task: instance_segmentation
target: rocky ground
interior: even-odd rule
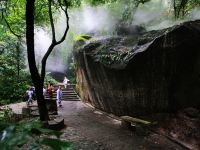
[[[58,109],[58,113],[64,117],[66,127],[62,130],[63,134],[61,138],[72,142],[75,150],[184,150],[190,148],[195,150],[199,149],[197,141],[192,148],[190,144],[184,146],[178,142],[172,140],[172,138],[182,140],[183,142],[187,141],[187,136],[183,133],[185,139],[176,138],[176,136],[180,136],[182,135],[177,133],[189,130],[186,129],[179,129],[179,124],[184,124],[181,122],[179,123],[180,117],[179,119],[171,116],[167,119],[173,118],[174,121],[170,121],[171,124],[168,123],[168,126],[164,126],[168,120],[166,120],[161,125],[151,130],[155,131],[139,132],[141,131],[132,131],[121,127],[121,121],[117,117],[105,113],[95,109],[90,106],[83,103],[79,101],[63,101],[63,107]],[[21,113],[21,108],[26,105],[24,103],[10,105],[13,110],[17,113]],[[191,132],[195,131],[195,135],[191,140],[195,138],[199,139],[199,126],[195,126],[195,130]],[[168,139],[168,136],[173,137]],[[190,125],[191,120],[188,122]]]
[[[200,150],[200,111],[197,109],[192,108],[188,108],[178,111],[177,113],[169,115],[165,115],[165,118],[160,122],[158,127],[155,128],[156,131],[161,134],[164,135],[168,136],[180,143],[184,145],[190,149]]]

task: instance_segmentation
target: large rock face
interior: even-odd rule
[[[119,37],[112,37],[101,39],[91,41],[75,50],[75,57],[77,64],[77,89],[83,101],[90,103],[97,108],[118,115],[130,115],[134,116],[157,112],[172,111],[189,106],[196,107],[200,107],[200,21],[195,21],[191,22],[187,22],[177,26],[163,30],[147,32],[134,35]]]

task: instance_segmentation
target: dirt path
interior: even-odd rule
[[[179,146],[165,138],[157,135],[153,133],[147,136],[138,135],[132,131],[121,128],[120,124],[121,122],[105,114],[86,105],[79,101],[77,102],[63,101],[63,108],[59,108],[59,113],[64,117],[67,128],[63,130],[64,132],[64,137],[74,142],[76,146],[76,149],[83,150],[99,150],[103,149],[108,150],[183,150],[183,148]]]
[[[63,101],[63,107],[58,109],[58,113],[63,116],[65,120],[66,128],[62,130],[64,133],[61,138],[67,140],[74,142],[74,150],[183,150],[185,149],[167,139],[161,136],[152,133],[147,136],[139,135],[132,131],[121,128],[120,121],[111,117],[106,114],[92,108],[85,104],[80,101]],[[24,103],[20,103],[18,104],[14,104],[10,105],[13,110],[17,113],[20,113],[21,108],[26,104]]]

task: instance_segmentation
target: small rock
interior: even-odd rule
[[[197,118],[199,114],[199,110],[198,110],[194,108],[190,107],[185,109],[184,110],[184,114],[185,112],[186,116],[193,118]]]

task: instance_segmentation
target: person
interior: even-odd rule
[[[28,99],[27,104],[28,106],[30,103],[33,104],[33,91],[31,87],[30,86],[29,90],[27,90]]]
[[[65,77],[63,81],[64,87],[67,88],[67,85],[69,80]]]
[[[49,79],[47,85],[47,91],[49,89],[51,85],[51,81]]]
[[[62,107],[61,101],[62,99],[62,91],[61,86],[59,86],[56,93],[57,93],[57,105],[60,107]]]
[[[33,92],[32,97],[32,98],[35,102],[36,99],[36,95],[35,88],[33,85],[31,88]]]
[[[43,95],[45,98],[46,94],[46,90],[43,86]]]
[[[49,81],[48,82],[47,92],[48,92],[50,98],[52,99],[53,97],[53,92],[54,92],[52,83]]]

